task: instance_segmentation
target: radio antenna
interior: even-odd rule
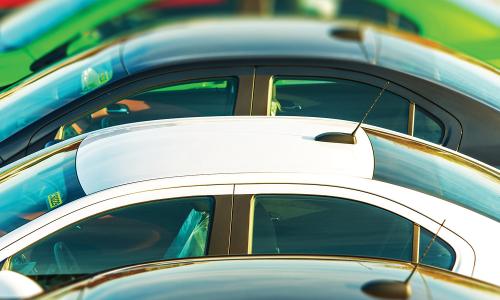
[[[402,299],[406,299],[410,297],[412,292],[409,282],[413,276],[430,249],[434,242],[439,232],[444,225],[446,219],[444,219],[440,226],[428,244],[421,258],[417,262],[408,277],[404,281],[384,280],[376,280],[368,282],[362,286],[362,290],[367,294],[377,297],[381,298]]]
[[[427,246],[422,256],[418,261],[417,263],[408,277],[404,282],[405,284],[409,284],[408,283],[414,274],[416,270],[421,263],[424,259],[428,253],[428,252],[433,244],[439,232],[444,225],[444,224],[446,220],[445,218],[438,229]]]
[[[353,136],[354,136],[356,132],[365,120],[369,114],[373,109],[385,91],[389,86],[391,82],[387,81],[386,82],[376,98],[375,99],[370,107],[363,117],[354,130],[351,134]]]
[[[375,99],[370,107],[356,127],[352,133],[333,132],[329,132],[323,133],[315,137],[315,141],[334,143],[355,144],[356,142],[355,134],[361,125],[365,120],[369,114],[373,109],[385,91],[388,87],[391,82],[387,81]]]

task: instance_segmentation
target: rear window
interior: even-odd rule
[[[492,168],[487,168],[452,153],[429,145],[408,140],[404,138],[369,129],[365,129],[373,147],[375,163],[374,174],[374,179],[416,190],[454,203],[500,222],[500,173]]]
[[[77,149],[81,141],[77,141],[61,148],[50,151],[52,152],[43,151],[41,155],[32,158],[20,164],[15,164],[12,168],[6,169],[0,174],[0,237],[14,230],[48,212],[85,195],[77,177],[75,161]]]

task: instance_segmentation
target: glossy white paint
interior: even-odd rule
[[[43,293],[43,290],[36,282],[29,278],[18,273],[10,271],[0,271],[0,299],[21,299],[30,298],[42,293]]]
[[[313,141],[317,135],[327,132],[351,133],[356,123],[344,121],[309,118],[230,117],[218,117],[216,118],[196,118],[148,122],[133,126],[127,125],[89,135],[82,143],[78,151],[76,164],[78,176],[84,191],[88,194],[108,188],[133,182],[160,178],[207,174],[225,174],[259,172],[276,172],[325,174],[334,174],[367,178],[372,178],[374,165],[371,145],[364,130],[357,130],[357,144],[334,144]]]
[[[139,182],[121,186],[93,194],[65,205],[42,216],[0,238],[0,261],[16,253],[53,232],[89,216],[130,204],[186,196],[233,194],[233,183],[236,194],[259,193],[290,193],[328,195],[344,197],[373,204],[397,213],[421,225],[434,233],[445,218],[445,227],[438,235],[451,245],[457,253],[457,261],[454,267],[455,272],[498,284],[500,283],[495,275],[499,267],[497,257],[500,250],[500,245],[492,239],[491,232],[498,232],[500,228],[498,223],[478,214],[446,201],[422,193],[369,179],[334,175],[325,175],[305,173],[242,173],[238,174],[222,174],[176,177]]]
[[[278,117],[217,117],[155,121],[121,126],[99,131],[86,136],[77,153],[77,172],[84,190],[91,195],[64,205],[38,218],[0,238],[0,262],[53,232],[87,217],[112,209],[136,203],[179,197],[205,195],[231,195],[234,187],[236,194],[259,193],[291,193],[342,196],[382,207],[399,214],[434,232],[445,218],[445,227],[438,235],[452,245],[457,253],[457,260],[453,271],[500,285],[500,279],[495,276],[500,268],[500,242],[493,234],[500,231],[500,223],[444,200],[415,191],[386,183],[372,180],[374,161],[371,145],[365,132],[361,129],[355,134],[358,142],[354,145],[315,142],[313,137],[326,132],[351,132],[356,124],[345,121],[308,118]]]

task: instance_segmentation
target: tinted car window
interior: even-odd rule
[[[271,107],[271,115],[323,117],[356,121],[360,121],[380,92],[381,88],[354,81],[339,79],[311,78],[292,78],[278,77],[274,80]],[[404,133],[408,133],[409,101],[386,90],[374,110],[370,114],[367,119],[367,123]]]
[[[412,257],[412,248],[413,226],[412,222],[395,214],[377,207],[355,201],[334,197],[291,195],[259,195],[255,197],[254,212],[252,253],[256,254],[269,253],[294,254],[313,254],[363,256],[394,259],[410,261]]]
[[[433,116],[429,113],[416,105],[415,109],[414,126],[414,136],[437,144],[441,143],[444,135],[444,127],[440,121],[440,120]]]
[[[2,98],[0,95],[0,115],[2,115],[2,125],[0,128],[0,142],[31,124],[58,109],[80,97],[98,88],[123,77],[127,74],[120,61],[118,45],[105,50],[97,53],[53,72],[11,93],[6,93]]]
[[[41,154],[21,164],[15,166],[9,169],[4,168],[0,174],[0,236],[5,234],[52,210],[63,205],[68,203],[85,195],[77,177],[75,161],[79,141],[57,150]]]
[[[64,275],[73,274],[77,275],[90,274],[117,267],[151,261],[187,257],[206,256],[209,233],[213,217],[213,199],[209,197],[193,197],[181,199],[166,200],[134,205],[106,212],[69,226],[30,246],[12,257],[9,263],[9,269],[29,276],[58,275]]]
[[[155,89],[122,99],[99,110],[82,117],[75,122],[62,126],[55,139],[64,140],[77,135],[99,129],[121,124],[160,119],[187,117],[217,116],[232,115],[236,101],[237,89],[237,78],[228,78],[226,79],[214,79],[203,81],[186,82]]]
[[[419,251],[420,261],[422,264],[429,265],[441,268],[450,270],[453,266],[455,261],[456,255],[452,247],[443,240],[437,236],[431,246],[430,243],[434,235],[434,234],[424,228],[420,227],[420,236]],[[426,250],[428,251],[424,258],[423,256]],[[430,245],[430,248],[427,250],[427,247]]]
[[[365,128],[373,148],[375,162],[374,179],[413,189],[446,200],[482,214],[500,222],[500,207],[499,203],[500,187],[500,176],[497,170],[480,165],[445,150],[422,143],[416,143],[400,137]]]

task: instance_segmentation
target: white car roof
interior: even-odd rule
[[[312,118],[278,117],[215,117],[213,118],[194,118],[154,121],[137,124],[129,124],[90,134],[81,143],[76,157],[77,174],[84,191],[88,194],[124,184],[152,179],[207,174],[264,173],[304,173],[351,176],[371,179],[373,175],[374,161],[371,145],[366,133],[360,128],[356,133],[357,144],[327,143],[313,140],[319,134],[330,132],[351,133],[357,124],[347,121]]]

